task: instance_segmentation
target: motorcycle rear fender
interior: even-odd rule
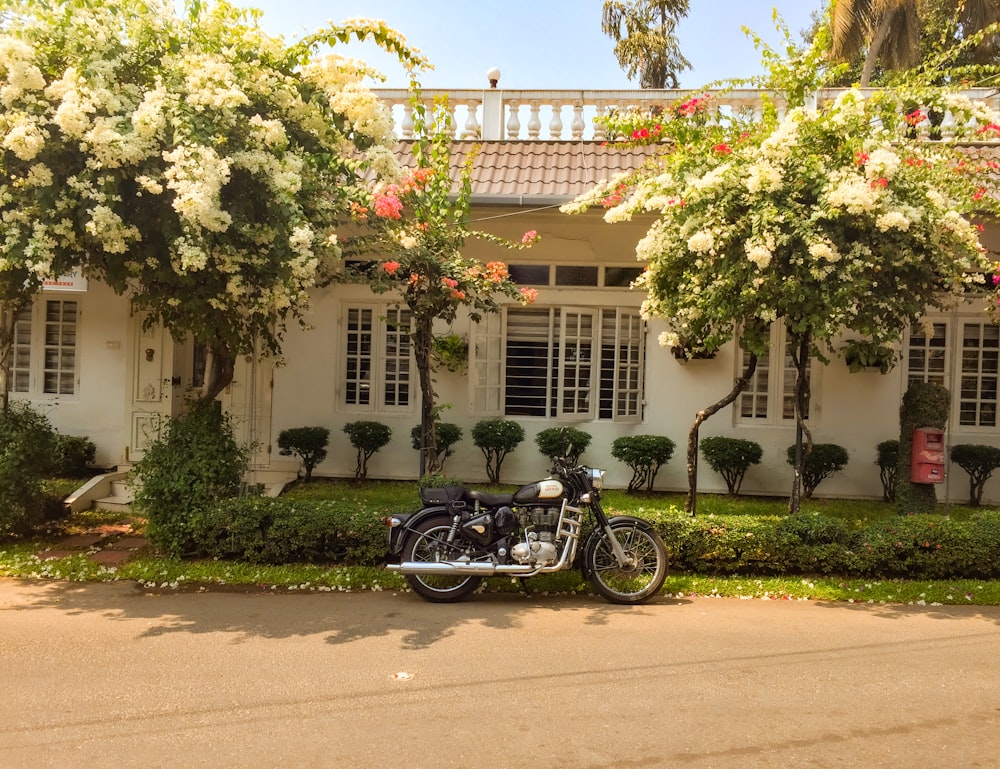
[[[401,514],[393,516],[387,516],[388,519],[394,518],[402,521],[399,525],[388,528],[389,555],[399,555],[402,549],[402,545],[408,533],[427,518],[443,514],[451,516],[446,506],[442,505],[435,505],[423,508],[413,514]]]

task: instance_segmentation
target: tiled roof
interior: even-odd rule
[[[455,179],[468,153],[478,146],[479,150],[473,166],[472,183],[474,200],[483,203],[504,203],[514,205],[565,202],[590,189],[595,183],[606,179],[619,172],[639,168],[644,162],[662,151],[662,147],[649,146],[629,147],[592,141],[562,141],[528,140],[480,141],[460,140],[453,142],[451,158]],[[401,141],[397,148],[401,165],[414,167],[412,141]]]

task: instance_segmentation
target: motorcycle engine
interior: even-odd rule
[[[525,538],[511,549],[511,557],[520,564],[533,564],[539,566],[554,563],[559,559],[555,544],[556,534],[561,508],[555,507],[534,506],[522,511],[522,517],[525,528]]]

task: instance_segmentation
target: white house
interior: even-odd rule
[[[532,440],[541,428],[569,424],[593,434],[583,460],[607,469],[610,486],[625,486],[631,471],[609,455],[613,438],[633,434],[667,435],[677,443],[676,455],[657,475],[658,490],[686,490],[685,443],[696,411],[722,398],[743,368],[742,354],[731,344],[710,360],[679,361],[657,344],[660,325],[638,317],[642,296],[628,287],[641,268],[633,252],[650,221],[607,225],[598,211],[580,216],[561,215],[557,207],[615,171],[640,163],[648,151],[606,147],[591,117],[607,109],[688,98],[690,94],[666,91],[564,92],[488,90],[449,92],[460,133],[454,154],[459,161],[474,144],[481,147],[474,171],[474,226],[518,241],[525,230],[537,230],[542,240],[531,249],[513,254],[488,243],[469,243],[473,257],[506,260],[517,282],[538,288],[538,300],[528,308],[514,304],[476,324],[460,318],[449,331],[468,340],[469,360],[464,370],[437,373],[440,402],[450,404],[442,419],[462,426],[465,435],[444,471],[471,482],[486,481],[485,460],[470,438],[471,427],[483,418],[504,417],[521,422],[528,438],[503,464],[504,482],[532,481],[547,472],[547,462]],[[330,456],[314,471],[317,476],[352,477],[356,454],[341,429],[348,422],[371,418],[391,426],[394,438],[369,464],[370,477],[410,480],[418,475],[418,459],[409,435],[419,419],[419,391],[406,337],[398,325],[406,317],[388,295],[373,295],[364,285],[338,285],[315,292],[308,330],[289,329],[281,366],[264,359],[241,360],[233,383],[221,397],[253,454],[258,479],[294,477],[298,463],[277,453],[276,438],[283,428],[320,425],[331,429]],[[194,344],[176,344],[163,329],[145,330],[127,300],[97,282],[73,279],[45,289],[18,325],[12,382],[13,396],[36,402],[63,433],[88,436],[97,444],[99,464],[124,467],[141,454],[164,420],[182,408],[185,391],[200,384],[204,364]],[[850,373],[843,359],[813,363],[811,427],[815,441],[842,444],[851,456],[846,469],[821,483],[816,496],[881,498],[875,444],[898,436],[900,397],[914,377],[940,382],[952,392],[952,411],[945,442],[1000,444],[997,417],[1000,333],[975,299],[949,313],[928,317],[931,333],[912,328],[899,345],[900,363],[888,373]],[[784,453],[795,437],[790,400],[793,374],[780,330],[773,329],[771,354],[762,359],[749,389],[701,427],[701,434],[749,438],[764,446],[764,461],[746,474],[743,493],[787,495],[792,481]],[[403,155],[410,151],[407,92],[379,92],[396,111]],[[951,465],[938,496],[961,503],[968,498],[967,476]],[[702,462],[698,486],[704,491],[725,491],[725,482]],[[724,94],[733,108],[759,104],[756,91]],[[1000,228],[987,225],[985,245],[1000,251]],[[1000,477],[989,482],[983,499],[1000,503]]]

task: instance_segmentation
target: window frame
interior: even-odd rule
[[[30,400],[42,400],[61,399],[74,401],[79,399],[81,382],[80,367],[82,314],[82,303],[79,297],[62,296],[43,293],[36,297],[14,320],[14,342],[11,352],[10,379],[7,389],[12,397]],[[66,319],[67,305],[73,305],[71,322]],[[49,315],[53,304],[58,306],[56,316]],[[51,376],[56,383],[52,389],[47,386]],[[18,381],[25,376],[28,384],[22,386]],[[64,383],[68,381],[72,389],[64,390]]]
[[[915,336],[913,328],[908,329],[904,339],[905,375],[903,381],[904,392],[914,380],[934,382],[946,388],[950,394],[949,419],[953,432],[994,434],[1000,425],[1000,335],[993,323],[979,314],[960,313],[952,315],[934,315],[926,318],[926,325],[935,330],[931,337],[922,332]],[[978,341],[982,342],[984,329],[992,329],[992,345],[967,345],[969,327],[979,327]],[[977,362],[976,370],[963,370],[974,354]],[[963,420],[971,405],[975,415],[973,424]],[[914,346],[914,339],[926,340],[919,348]],[[983,414],[993,414],[985,420],[992,423],[983,424]],[[975,395],[970,395],[970,388],[973,384],[975,379]],[[982,398],[984,388],[988,395],[992,390],[992,397]],[[913,368],[915,360],[920,362],[915,372]],[[983,370],[983,361],[988,361],[987,370]]]
[[[510,418],[541,418],[575,422],[590,421],[640,423],[644,417],[645,355],[647,328],[637,307],[598,307],[560,305],[528,308],[505,308],[496,316],[487,316],[472,326],[472,343],[470,347],[470,410],[474,415]],[[540,413],[519,413],[507,394],[512,373],[511,344],[518,341],[525,345],[525,360],[531,359],[530,350],[545,350],[544,364],[531,367],[540,397],[532,408],[528,394],[522,410],[535,409]],[[511,332],[511,313],[522,314],[524,337]],[[531,322],[529,314],[537,315],[538,321]]]
[[[794,389],[797,372],[792,361],[787,329],[782,323],[773,322],[769,331],[768,351],[758,358],[757,366],[747,389],[741,392],[732,405],[734,425],[740,427],[766,426],[781,427],[795,426],[794,405]],[[810,383],[810,412],[805,418],[812,427],[816,425],[818,389],[818,369],[810,358],[807,375]],[[738,369],[735,376],[740,377],[745,370],[749,353],[737,348],[741,354],[734,355]],[[752,409],[754,414],[744,415],[744,406],[748,398],[753,399]],[[758,416],[762,404],[765,414]]]
[[[341,322],[337,402],[343,410],[359,413],[412,413],[415,407],[417,379],[411,339],[412,321],[409,309],[390,303],[351,301],[342,303],[340,316]],[[359,331],[352,326],[352,316],[355,312],[369,315],[370,328],[367,332],[363,321],[358,321]],[[404,315],[410,324],[405,331],[393,328]],[[368,402],[359,402],[359,395],[352,396],[352,385],[358,394],[367,388]],[[390,392],[395,393],[396,402],[387,396]],[[406,351],[399,352],[401,345]],[[352,376],[352,370],[359,373]]]

